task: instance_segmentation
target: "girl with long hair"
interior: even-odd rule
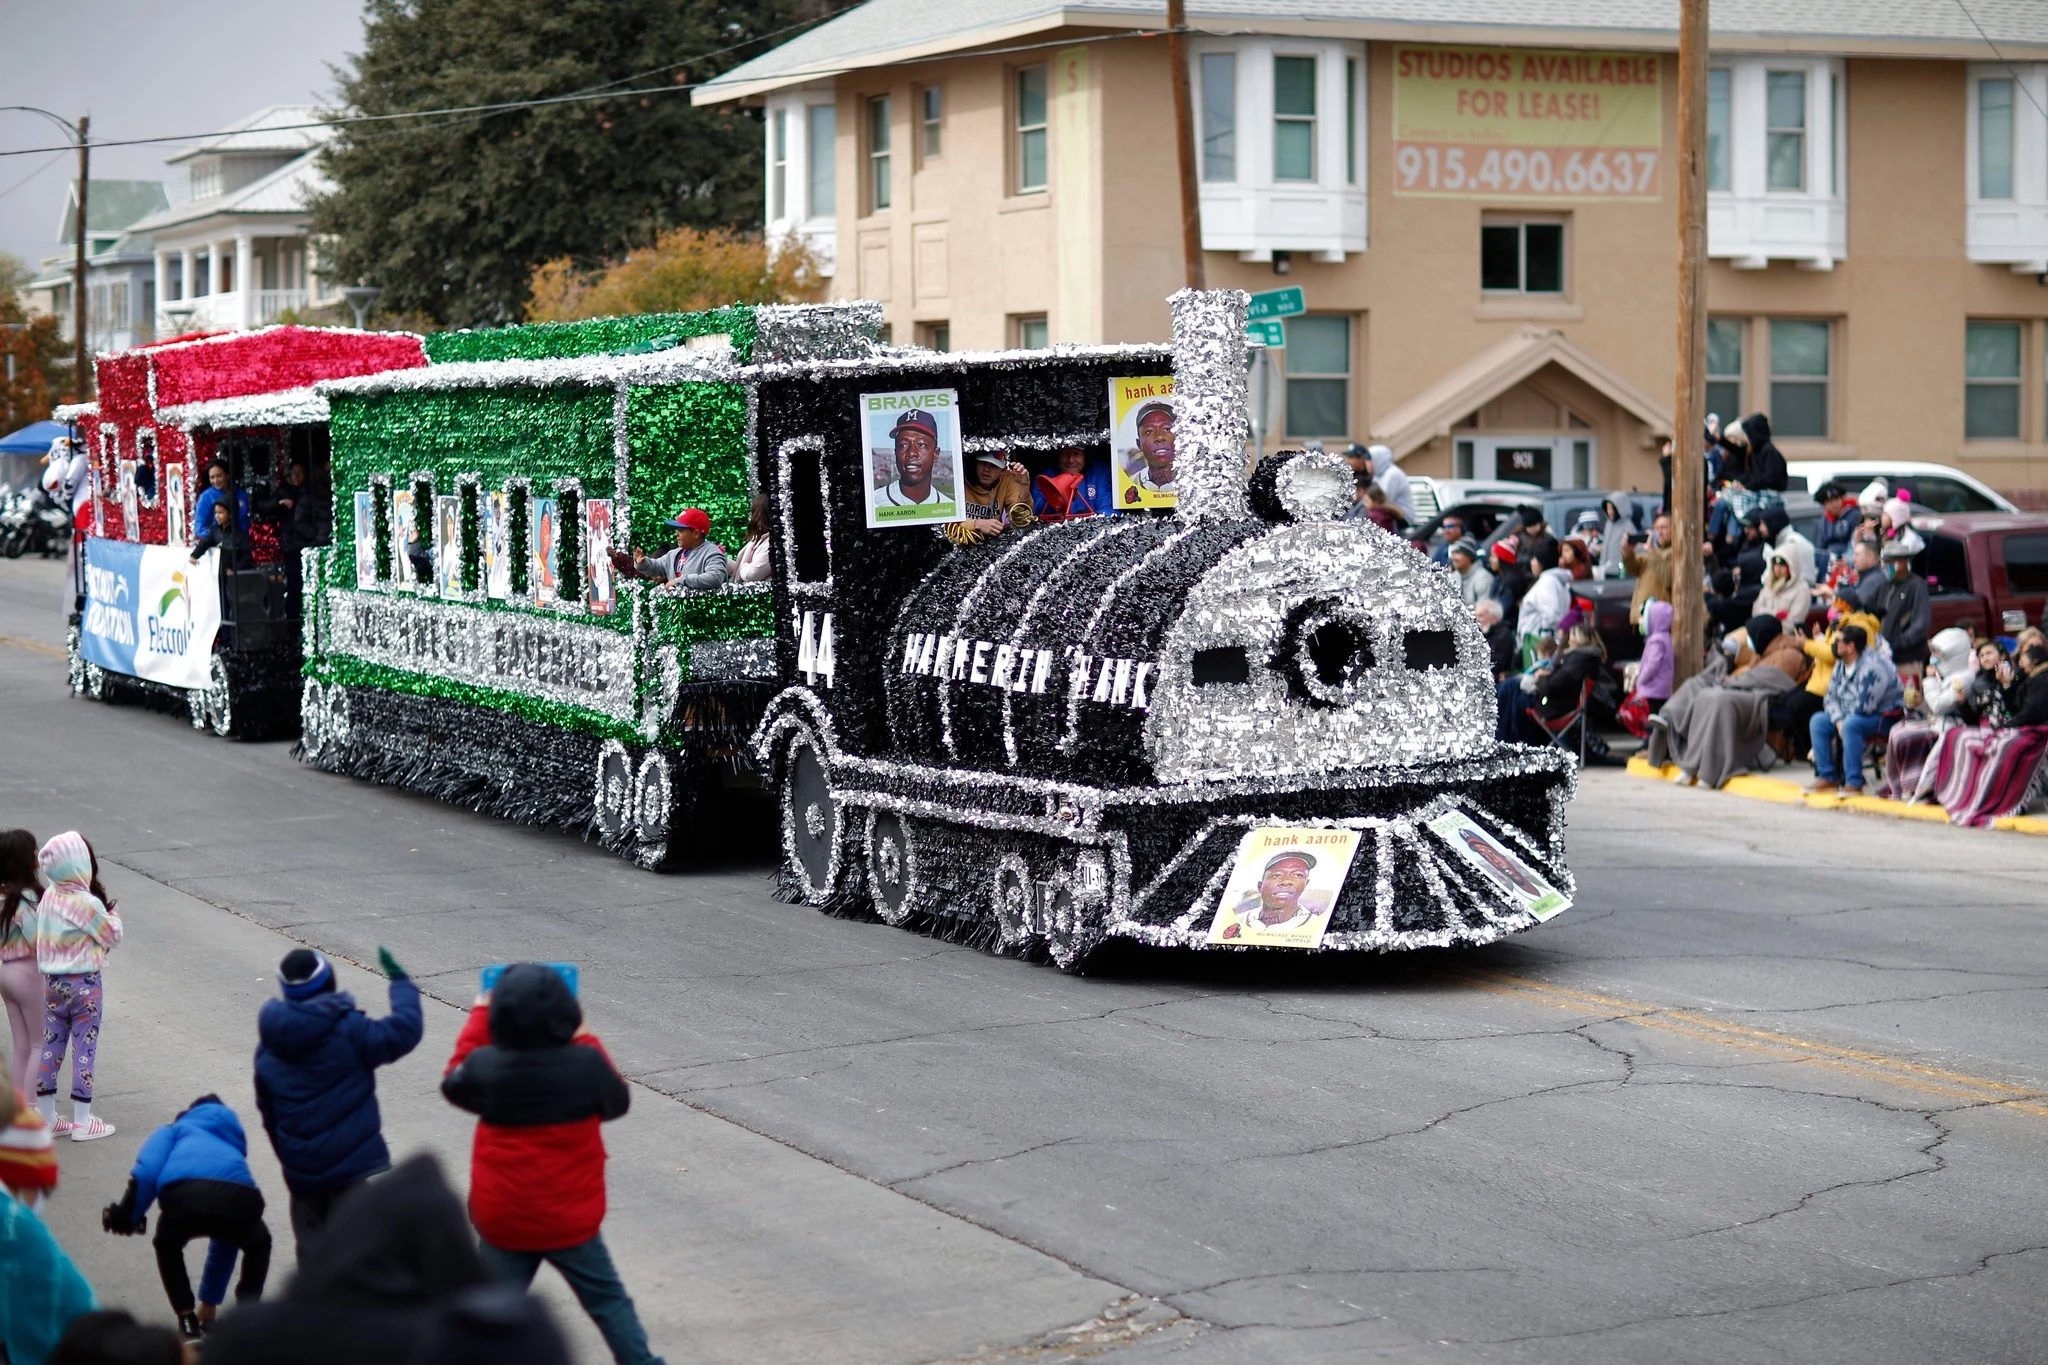
[[[31,1093],[44,1013],[45,985],[36,960],[37,907],[44,888],[38,873],[38,842],[25,828],[0,831],[0,991],[11,1032],[10,1079],[15,1090],[25,1096]]]

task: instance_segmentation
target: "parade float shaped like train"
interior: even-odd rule
[[[195,565],[189,558],[197,505],[215,460],[226,466],[232,491],[261,507],[278,495],[292,461],[325,462],[327,404],[310,387],[319,380],[426,364],[419,337],[279,325],[251,332],[199,334],[96,357],[97,402],[59,411],[72,422],[87,451],[94,488],[81,551],[81,592],[68,637],[73,692],[99,700],[141,699],[187,711],[195,728],[253,737],[295,730],[301,660],[296,552],[275,522],[259,517],[250,524],[250,555],[239,567],[215,552]]]
[[[1245,295],[1185,291],[1173,298],[1174,344],[974,354],[893,351],[875,344],[876,306],[780,307],[459,334],[428,340],[429,367],[320,384],[331,415],[337,527],[333,546],[307,553],[302,755],[319,767],[425,791],[515,819],[596,830],[606,846],[655,868],[687,856],[696,802],[727,774],[758,772],[779,794],[783,899],[923,928],[1078,968],[1108,939],[1177,946],[1386,950],[1490,941],[1540,922],[1569,903],[1562,831],[1577,768],[1563,752],[1496,743],[1487,648],[1447,575],[1375,527],[1337,522],[1351,479],[1333,457],[1293,452],[1245,469]],[[1171,376],[1178,427],[1177,507],[1009,529],[978,544],[954,544],[918,513],[893,522],[890,436],[923,427],[952,478],[984,450],[1022,457],[1113,442],[1116,385]],[[610,553],[685,505],[709,511],[715,539],[735,547],[754,490],[771,502],[773,581],[681,595],[616,575]]]

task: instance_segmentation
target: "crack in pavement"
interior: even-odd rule
[[[1041,1142],[1010,1152],[998,1155],[965,1159],[918,1174],[882,1182],[892,1189],[898,1189],[903,1185],[921,1182],[938,1176],[970,1167],[998,1163],[1019,1158],[1037,1152],[1074,1143],[1093,1141],[1076,1135]]]
[[[2038,1244],[1987,1254],[1966,1270],[1903,1277],[1875,1284],[1850,1286],[1769,1302],[1706,1310],[1671,1312],[1571,1331],[1500,1338],[1441,1338],[1439,1345],[1506,1345],[1580,1338],[1654,1324],[1763,1312],[1824,1300],[1921,1284],[1969,1278],[1988,1270],[1994,1261],[2048,1251],[2048,1244]]]

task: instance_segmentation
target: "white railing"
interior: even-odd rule
[[[264,289],[257,292],[257,309],[254,321],[259,325],[275,321],[286,311],[302,313],[307,307],[307,292],[302,289]]]

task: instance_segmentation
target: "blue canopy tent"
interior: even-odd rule
[[[40,421],[0,438],[0,492],[36,487],[43,470],[43,459],[53,441],[65,437],[69,431],[65,424],[53,421]]]

